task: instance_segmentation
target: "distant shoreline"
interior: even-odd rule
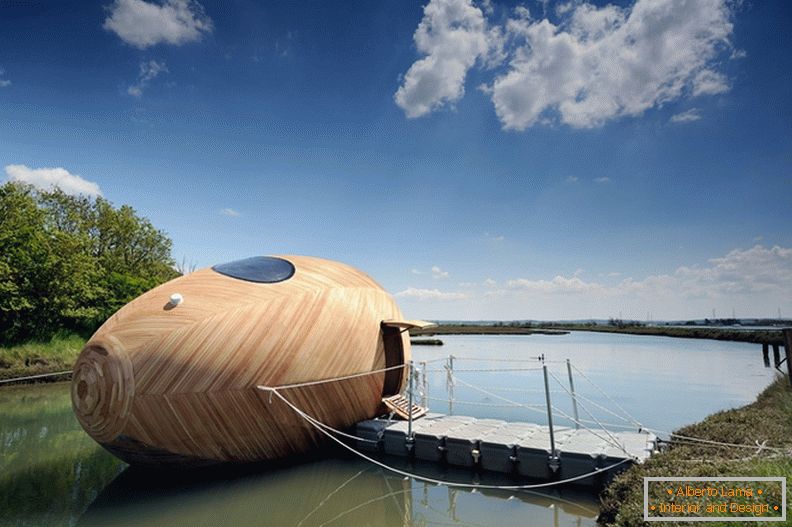
[[[462,324],[458,325],[440,325],[423,329],[410,329],[410,336],[454,335],[507,335],[514,334],[527,335],[534,334],[557,335],[564,335],[570,332],[563,329],[549,329],[522,327],[486,325],[473,325]]]
[[[580,324],[558,324],[551,327],[466,324],[444,324],[433,327],[422,329],[414,329],[409,332],[413,336],[454,335],[469,335],[473,334],[492,335],[508,335],[512,334],[527,335],[533,334],[556,335],[568,334],[573,331],[590,331],[595,332],[687,338],[756,343],[760,344],[783,345],[782,331],[778,330],[738,330],[719,328],[699,328],[648,326],[615,326]]]

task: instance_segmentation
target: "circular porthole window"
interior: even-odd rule
[[[234,278],[247,281],[261,283],[275,283],[284,281],[292,277],[295,272],[295,268],[293,264],[285,259],[265,256],[257,256],[216,265],[211,268],[216,272]]]

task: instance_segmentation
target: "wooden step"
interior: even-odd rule
[[[407,398],[400,394],[384,398],[382,400],[386,407],[401,418],[406,420],[409,419],[409,414],[412,413],[412,418],[416,419],[423,416],[427,413],[427,409],[416,404],[412,404],[412,411],[409,410],[409,402]]]

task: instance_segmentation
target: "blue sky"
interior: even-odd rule
[[[646,319],[723,316],[792,316],[792,45],[792,9],[786,1],[642,0],[635,2],[472,2],[468,0],[285,3],[116,0],[68,2],[0,2],[0,176],[46,186],[54,183],[73,193],[101,194],[117,204],[129,203],[172,236],[175,257],[201,267],[255,254],[309,254],[343,261],[365,270],[396,296],[407,316],[449,319],[629,317]]]

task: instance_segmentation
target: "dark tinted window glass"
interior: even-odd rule
[[[292,277],[295,271],[294,265],[290,262],[281,258],[258,256],[212,266],[213,270],[224,275],[243,280],[261,283],[274,283],[283,281]]]

